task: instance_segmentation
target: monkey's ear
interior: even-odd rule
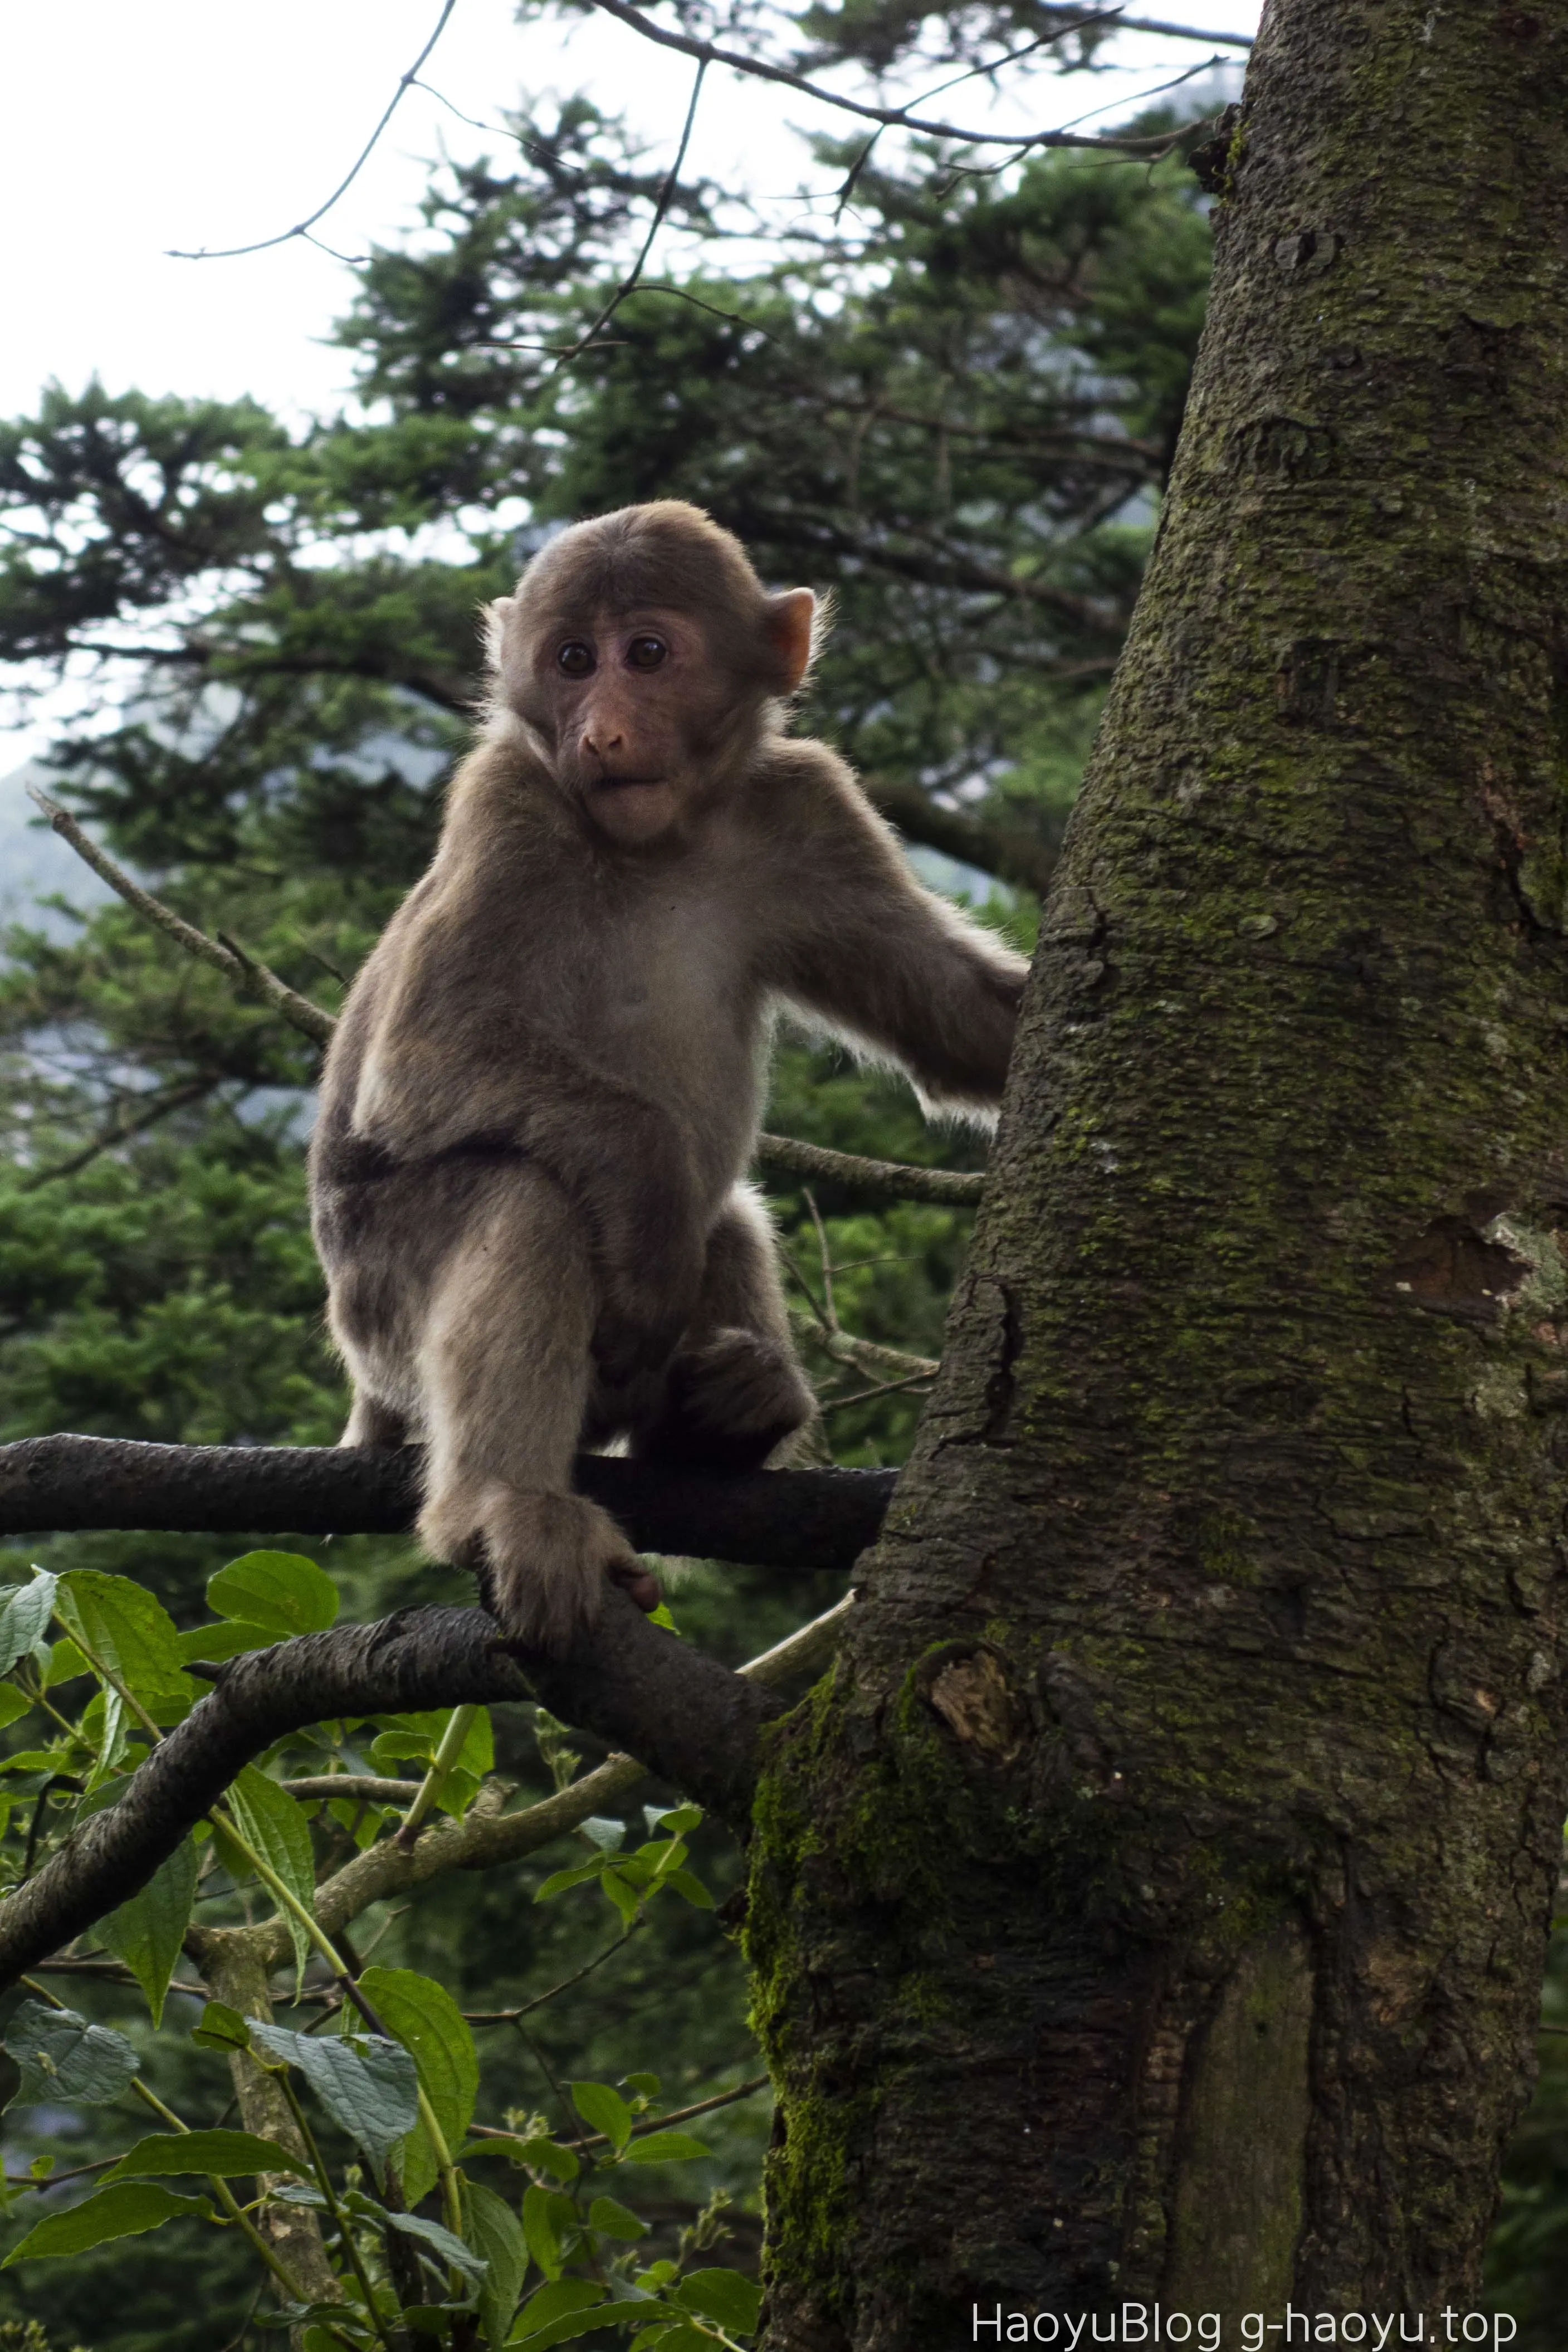
[[[482,624],[487,665],[492,673],[499,673],[502,647],[507,625],[515,609],[516,599],[510,597],[502,597],[492,601],[483,611]]]
[[[810,664],[817,633],[817,599],[810,588],[800,588],[768,597],[768,635],[779,656],[787,683],[784,690],[792,694],[800,685]]]

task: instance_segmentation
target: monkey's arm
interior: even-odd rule
[[[768,982],[783,996],[849,1039],[899,1062],[933,1104],[957,1108],[993,1107],[1000,1098],[1028,963],[998,939],[914,879],[893,833],[873,811],[843,762],[817,744],[789,743],[774,753],[787,784],[779,804],[782,823],[773,843],[777,878],[770,898]]]

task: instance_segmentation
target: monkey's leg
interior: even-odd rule
[[[374,1396],[368,1389],[357,1387],[350,1417],[338,1444],[341,1446],[361,1446],[385,1449],[401,1447],[406,1441],[407,1424],[403,1415]]]
[[[699,1305],[665,1377],[660,1406],[632,1438],[635,1454],[732,1469],[755,1468],[812,1416],[815,1402],[793,1349],[770,1221],[761,1202],[748,1187],[737,1185],[712,1232]]]
[[[653,1580],[608,1513],[569,1489],[588,1393],[597,1290],[580,1223],[558,1188],[536,1170],[509,1164],[491,1171],[475,1197],[465,1229],[442,1265],[431,1297],[417,1361],[430,1454],[419,1536],[434,1556],[476,1571],[485,1601],[507,1639],[520,1647],[559,1651],[597,1614],[607,1574],[624,1583],[644,1606],[657,1605]]]

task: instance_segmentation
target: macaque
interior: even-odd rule
[[[787,706],[806,676],[821,619],[810,589],[766,593],[740,544],[692,505],[661,500],[578,524],[549,542],[487,615],[492,699],[478,743],[455,776],[437,855],[357,977],[328,1058],[312,1158],[314,1233],[329,1286],[329,1324],[355,1386],[345,1445],[426,1445],[420,1537],[434,1559],[475,1570],[506,1642],[520,1650],[560,1651],[593,1619],[608,1576],[653,1608],[658,1587],[609,1514],[570,1490],[574,1450],[623,1439],[636,1455],[732,1469],[760,1465],[810,1417],[813,1399],[794,1354],[768,1214],[744,1178],[759,1125],[773,1017],[780,1007],[909,1073],[926,1108],[983,1114],[1002,1091],[1025,963],[913,877],[894,836],[833,751],[785,734]]]

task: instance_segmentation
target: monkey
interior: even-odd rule
[[[610,1514],[570,1490],[573,1453],[618,1441],[646,1459],[735,1470],[764,1465],[810,1416],[814,1401],[794,1352],[769,1219],[745,1177],[759,1126],[774,1017],[783,1010],[908,1074],[927,1113],[991,1115],[1002,1091],[1026,964],[992,934],[921,885],[845,761],[826,744],[785,731],[825,623],[810,588],[768,593],[740,543],[695,506],[662,499],[576,524],[553,538],[486,615],[491,695],[476,743],[453,778],[435,856],[356,976],[329,1052],[310,1154],[313,1231],[329,1286],[328,1323],[354,1387],[343,1445],[425,1444],[420,1539],[434,1559],[472,1570],[508,1647],[558,1654],[591,1627],[608,1579],[653,1609],[659,1588]]]

